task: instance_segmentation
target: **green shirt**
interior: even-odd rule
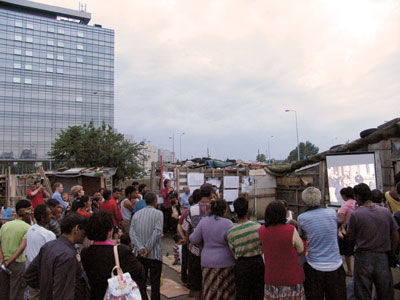
[[[30,225],[25,222],[21,220],[14,220],[6,223],[1,227],[0,231],[1,247],[5,260],[8,260],[17,251],[21,244],[22,240],[27,238],[27,232],[30,226]],[[16,259],[16,262],[25,262],[26,258],[25,257],[24,250],[21,255]]]
[[[258,231],[260,227],[260,224],[250,221],[245,221],[247,222],[235,224],[228,232],[228,244],[234,255],[235,259],[237,259],[240,257],[250,257],[262,254],[261,244]]]

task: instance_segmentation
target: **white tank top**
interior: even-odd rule
[[[126,198],[127,199],[124,199],[121,203],[121,213],[123,220],[131,220],[132,212],[128,209],[124,207],[124,204],[126,200],[130,201],[130,200]]]
[[[289,210],[288,213],[289,211],[289,217],[286,218],[286,223],[290,221],[291,220],[293,220],[293,216],[292,211]]]

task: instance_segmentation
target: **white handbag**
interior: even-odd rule
[[[140,292],[138,287],[136,283],[132,279],[129,272],[124,274],[120,266],[117,245],[114,248],[114,255],[116,264],[111,273],[111,278],[108,279],[108,287],[105,295],[103,300],[142,300]],[[114,274],[115,269],[117,271],[117,275]]]

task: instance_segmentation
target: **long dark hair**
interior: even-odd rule
[[[99,210],[100,211],[96,212],[89,218],[86,230],[87,237],[91,240],[98,241],[105,241],[107,238],[108,232],[113,229],[114,224],[110,213],[105,211]]]
[[[227,207],[226,201],[222,199],[217,199],[219,200],[212,201],[210,205],[210,215],[214,215],[216,219],[218,217],[223,217],[225,214]]]
[[[265,222],[265,227],[271,226],[274,225],[285,224],[286,222],[286,209],[284,205],[281,201],[276,201],[276,200],[272,202],[266,207],[265,214],[265,218],[264,216]]]
[[[73,211],[77,211],[80,208],[84,208],[86,203],[89,201],[89,197],[85,195],[82,196],[77,198],[73,201],[72,205],[72,209]]]

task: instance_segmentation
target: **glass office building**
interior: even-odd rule
[[[88,25],[92,14],[82,11],[78,11],[21,0],[0,1],[0,158],[7,159],[31,158],[44,159],[58,133],[69,126],[87,124],[92,120],[96,126],[104,122],[114,126],[114,31],[97,25]]]

